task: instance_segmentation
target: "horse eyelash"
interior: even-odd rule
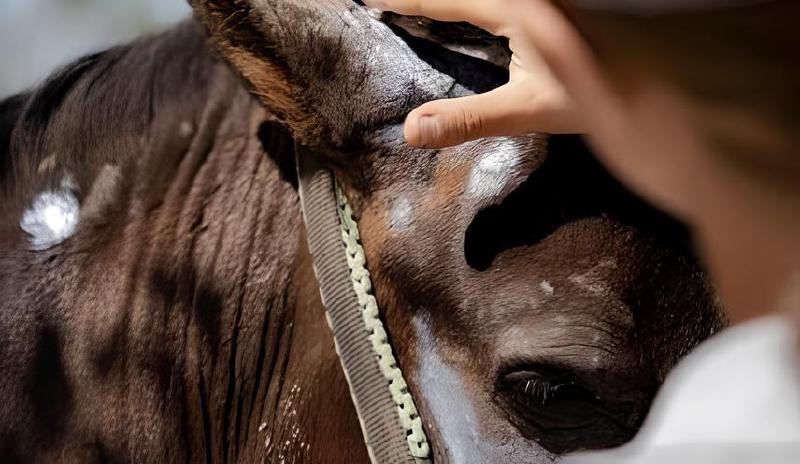
[[[535,377],[521,380],[516,384],[515,389],[517,393],[523,395],[526,401],[534,401],[543,406],[547,401],[555,397],[561,389],[572,385],[572,382],[564,383],[557,383],[542,377]]]

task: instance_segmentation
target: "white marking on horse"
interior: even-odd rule
[[[466,192],[469,197],[475,199],[489,199],[500,195],[523,159],[523,152],[517,143],[510,141],[500,141],[489,152],[481,157],[470,173]]]
[[[38,173],[42,174],[43,173],[49,172],[53,170],[57,167],[57,159],[55,155],[50,155],[40,162],[38,169]]]
[[[74,235],[79,222],[80,204],[74,193],[74,181],[68,177],[62,181],[60,188],[50,191],[43,192],[36,196],[31,205],[23,214],[20,224],[21,229],[28,234],[32,250],[44,251],[62,243]]]
[[[550,296],[554,295],[554,289],[553,285],[549,282],[545,280],[541,282],[540,287],[542,290],[546,295]]]
[[[121,169],[117,166],[107,164],[100,170],[95,178],[91,187],[83,199],[81,207],[80,221],[85,224],[98,221],[102,221],[109,215],[109,209],[113,207],[118,200],[123,183],[123,179]]]
[[[184,138],[190,137],[195,132],[194,126],[191,121],[185,120],[180,123],[179,130],[179,135]]]
[[[617,269],[617,261],[613,258],[606,258],[588,271],[584,273],[571,275],[568,280],[580,288],[590,293],[600,296],[607,296],[613,292],[608,286],[603,277],[610,270]]]
[[[432,344],[434,337],[431,329],[423,318],[415,317],[414,324],[419,342],[419,346],[426,346],[432,349],[418,352],[419,366],[418,376],[422,396],[429,404],[432,415],[437,421],[437,427],[446,447],[451,453],[453,462],[465,462],[471,451],[479,449],[480,442],[476,414],[468,399],[468,395],[463,386],[464,382],[460,375],[439,356],[438,351]]]
[[[401,196],[390,201],[389,216],[390,226],[395,229],[407,229],[412,224],[413,220],[412,210],[413,212],[412,204],[409,198],[405,196]]]

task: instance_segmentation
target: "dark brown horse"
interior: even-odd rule
[[[707,280],[681,245],[680,228],[635,199],[609,178],[574,138],[491,139],[441,151],[414,150],[404,145],[398,124],[408,110],[423,101],[466,93],[464,70],[480,69],[502,81],[502,72],[386,26],[347,0],[306,1],[193,0],[199,22],[187,22],[162,35],[87,57],[61,70],[41,87],[0,104],[0,462],[215,462],[365,462],[361,433],[326,323],[308,253],[293,171],[294,144],[298,142],[338,154],[327,159],[354,205],[385,321],[439,462],[548,462],[565,452],[618,445],[633,437],[666,373],[682,355],[722,325]],[[207,30],[219,55],[210,52]]]

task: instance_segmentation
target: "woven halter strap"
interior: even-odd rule
[[[431,450],[413,399],[395,357],[379,312],[359,235],[358,227],[346,198],[337,187],[333,174],[321,165],[319,156],[312,150],[298,146],[296,154],[301,204],[307,231],[308,243],[328,320],[333,332],[336,349],[348,383],[370,458],[373,463],[422,463],[431,461]]]

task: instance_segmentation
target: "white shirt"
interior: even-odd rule
[[[733,464],[800,464],[800,341],[792,325],[781,317],[769,317],[750,322],[727,330],[702,345],[682,362],[670,375],[656,400],[648,418],[639,434],[632,443],[618,450],[580,455],[565,459],[564,464],[624,463]]]

